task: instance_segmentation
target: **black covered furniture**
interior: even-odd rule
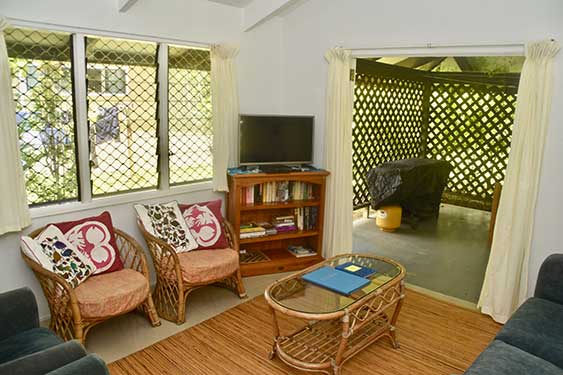
[[[104,375],[110,374],[104,362],[96,355],[87,353],[82,345],[75,341],[65,342],[48,329],[40,327],[36,300],[30,288],[22,288],[5,293],[0,294],[0,374],[21,375],[68,375],[72,374],[91,375]]]
[[[406,159],[384,163],[368,172],[366,178],[371,197],[371,206],[375,209],[383,206],[398,205],[403,208],[403,216],[420,218],[438,216],[441,197],[449,176],[452,167],[448,162],[439,160],[418,159]]]
[[[547,258],[541,267],[534,296],[525,302],[514,314],[501,330],[494,340],[465,373],[467,375],[563,375],[563,254],[556,254]]]

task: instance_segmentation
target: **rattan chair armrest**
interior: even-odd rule
[[[238,236],[234,231],[234,229],[232,225],[228,220],[224,219],[222,221],[230,248],[234,250],[238,253],[239,253],[239,243]]]
[[[165,265],[172,262],[176,280],[177,278],[179,284],[182,284],[182,277],[181,268],[178,256],[175,250],[166,242],[156,237],[147,231],[142,223],[138,219],[137,221],[138,226],[141,231],[149,250],[156,272],[159,273],[166,271],[170,272],[169,268]]]
[[[114,228],[115,233],[121,259],[125,268],[128,268],[139,272],[149,279],[149,270],[145,252],[141,245],[131,236],[118,228]]]

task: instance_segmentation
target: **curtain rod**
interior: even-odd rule
[[[377,46],[369,47],[338,47],[349,49],[354,57],[364,57],[402,55],[424,55],[428,56],[436,51],[436,53],[461,55],[482,55],[487,54],[496,55],[524,55],[525,51],[525,42],[511,41],[513,42],[438,42],[431,42],[416,44],[398,44],[394,46],[390,45],[378,47]]]
[[[193,47],[198,47],[204,49],[208,49],[214,43],[198,42],[175,38],[154,36],[156,35],[143,34],[114,31],[104,29],[90,28],[78,26],[66,25],[54,23],[28,20],[19,18],[7,17],[6,18],[11,25],[21,27],[41,28],[48,29],[55,31],[61,31],[74,33],[91,34],[98,36],[104,36],[128,39],[140,39],[145,41],[162,42],[160,43],[187,45]]]

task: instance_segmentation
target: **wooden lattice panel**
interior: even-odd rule
[[[240,263],[243,264],[250,264],[264,262],[270,261],[270,258],[262,252],[260,251],[247,251],[243,253],[240,253]]]
[[[354,199],[353,203],[355,208],[366,206],[370,201],[369,193],[365,178],[367,172],[378,165],[389,161],[401,159],[419,157],[422,151],[423,125],[423,101],[425,85],[423,81],[397,77],[377,76],[370,73],[359,72],[356,76],[353,132],[353,179]]]
[[[447,160],[454,168],[450,175],[443,200],[455,204],[482,209],[490,210],[495,183],[504,181],[510,147],[516,99],[516,90],[494,85],[459,83],[434,81],[430,101],[427,146],[427,157],[437,159]]]

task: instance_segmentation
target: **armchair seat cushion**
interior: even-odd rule
[[[239,267],[239,258],[237,252],[228,248],[226,249],[204,250],[199,250],[178,254],[183,280],[188,283],[193,284],[200,284],[211,282],[218,279],[225,278],[237,271]]]
[[[75,289],[76,294],[81,314],[83,318],[93,318],[117,316],[133,309],[148,297],[149,289],[149,284],[147,278],[141,273],[127,268],[117,271],[93,276],[89,278]]]
[[[4,363],[21,357],[35,353],[59,344],[63,342],[59,337],[53,334],[53,332],[45,328],[33,328],[12,336],[0,341],[0,363]]]
[[[511,345],[552,363],[563,369],[563,305],[558,304],[541,298],[530,298],[518,309],[497,335],[497,339],[505,342]]]

